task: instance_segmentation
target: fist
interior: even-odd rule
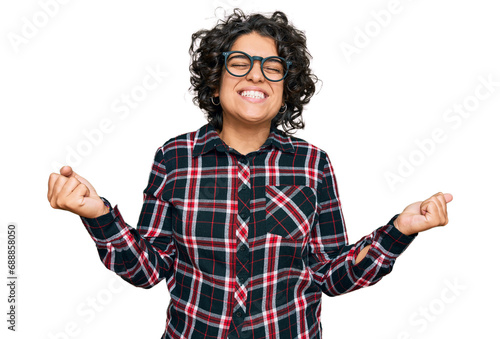
[[[447,204],[453,200],[453,196],[450,194],[437,193],[425,201],[416,202],[406,207],[394,222],[395,227],[403,233],[409,235],[427,230],[434,227],[446,225],[448,223]]]
[[[55,173],[51,173],[49,177],[47,198],[52,208],[66,210],[76,214],[82,217],[91,218],[95,218],[109,212],[109,208],[104,203],[94,188],[87,180],[73,172],[72,167],[65,166],[60,169],[60,174]]]

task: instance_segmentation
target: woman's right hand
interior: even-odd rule
[[[49,177],[47,197],[52,208],[66,210],[76,214],[82,217],[91,218],[95,218],[108,213],[109,209],[104,203],[92,185],[85,179],[74,172],[70,166],[65,166],[60,169],[60,174],[55,173],[51,173]]]

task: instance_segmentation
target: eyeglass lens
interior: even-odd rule
[[[251,67],[251,62],[250,58],[246,55],[242,53],[233,53],[229,55],[226,62],[228,71],[233,75],[238,76],[244,76],[250,71]],[[262,67],[265,76],[269,79],[274,81],[278,81],[282,79],[285,75],[286,71],[286,62],[278,58],[274,58],[270,57],[272,58],[266,59]]]

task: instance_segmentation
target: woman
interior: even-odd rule
[[[257,14],[246,17],[240,10],[236,12],[211,30],[203,30],[193,34],[191,49],[191,81],[196,103],[206,112],[209,123],[198,130],[172,138],[157,150],[148,183],[144,193],[144,202],[137,229],[126,225],[119,211],[98,195],[90,183],[67,167],[63,167],[60,174],[50,174],[48,196],[52,207],[68,210],[81,216],[83,223],[96,243],[100,257],[107,267],[135,286],[150,288],[165,278],[171,295],[164,338],[321,338],[320,314],[322,293],[333,296],[374,284],[391,271],[395,261],[419,232],[448,223],[446,206],[452,195],[439,193],[424,201],[411,204],[400,214],[356,243],[348,245],[333,169],[325,152],[303,140],[290,136],[291,131],[304,127],[301,116],[303,108],[314,93],[316,77],[311,73],[305,35],[291,26],[282,12],[275,12],[270,18]]]

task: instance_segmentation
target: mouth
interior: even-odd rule
[[[268,96],[265,92],[257,90],[243,90],[237,93],[244,98],[251,101],[255,101],[260,102],[266,99]]]

